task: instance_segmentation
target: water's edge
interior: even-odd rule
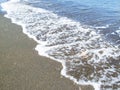
[[[115,59],[119,59],[119,54],[120,52],[118,48],[109,44],[104,42],[101,38],[101,36],[91,29],[85,29],[82,27],[81,27],[80,23],[76,22],[73,21],[65,17],[61,17],[48,11],[43,9],[33,8],[26,5],[23,6],[24,11],[21,10],[21,8],[19,10],[19,6],[21,7],[21,4],[17,4],[20,5],[16,8],[18,8],[18,12],[13,12],[17,10],[17,9],[13,10],[12,3],[14,6],[13,2],[10,2],[7,4],[5,4],[3,2],[2,6],[7,12],[8,13],[3,16],[10,19],[11,19],[12,23],[22,26],[23,30],[23,33],[27,35],[30,39],[31,38],[37,42],[38,44],[35,48],[39,55],[47,57],[51,59],[59,62],[62,64],[63,68],[61,71],[61,75],[62,75],[67,78],[68,78],[73,81],[77,84],[84,85],[91,85],[93,86],[95,90],[100,90],[101,85],[106,77],[109,82],[109,76],[107,77],[106,74],[113,74],[110,72],[114,72],[114,68],[116,70],[113,63],[113,68],[110,66],[107,67],[109,68],[104,67],[104,65],[109,64]],[[87,60],[91,60],[87,62],[87,65],[96,65],[97,70],[101,63],[102,65],[103,63],[103,68],[99,70],[98,69],[99,73],[97,72],[96,76],[94,73],[90,75],[92,76],[94,75],[97,77],[94,79],[93,77],[91,81],[90,80],[86,81],[82,80],[78,80],[73,74],[73,76],[70,74],[68,74],[74,71],[74,68],[75,67],[71,67],[72,64],[78,65],[86,65],[85,62]],[[38,17],[39,22],[35,22],[37,20],[36,17],[32,19],[31,20],[24,15],[25,13],[27,16],[27,13],[30,13],[30,15],[34,16],[38,15]],[[62,42],[62,40],[61,40],[57,42],[54,38],[58,38],[59,39],[61,38],[66,41]],[[98,79],[97,74],[103,75],[105,77],[101,77],[100,75],[100,80]],[[116,81],[110,83],[113,84],[114,82],[118,82],[120,80],[116,80],[116,78],[111,78]],[[61,34],[60,36],[56,29],[57,29],[62,30],[60,34]],[[39,25],[40,30],[37,31],[37,24]],[[78,35],[76,34],[77,32],[79,36],[73,37],[72,35]],[[55,33],[55,35],[58,35],[59,37],[54,37],[54,35],[53,33]],[[63,49],[64,50],[68,50],[68,52],[63,51],[59,51]],[[107,72],[102,71],[102,69],[105,69],[106,71]],[[12,5],[9,7],[7,7],[8,4]],[[42,28],[41,24],[45,24]],[[71,30],[72,34],[67,30]],[[68,66],[68,68],[66,64],[70,64],[70,66]],[[76,69],[75,70],[76,70],[75,74],[77,74],[78,73]],[[56,24],[57,26],[59,23],[59,26],[56,28]],[[51,31],[49,31],[49,29],[53,30],[53,32]],[[25,17],[25,21],[24,21],[23,17]],[[70,36],[65,36],[69,34],[70,34]],[[116,73],[118,74],[120,73],[119,72],[119,71]],[[14,14],[17,16],[16,18],[14,15]],[[80,60],[80,59],[83,61],[82,63]],[[74,30],[78,30],[79,31],[74,31]],[[83,48],[83,51],[80,50]],[[50,20],[54,20],[54,22],[52,21]],[[41,31],[43,28],[43,32]],[[84,35],[88,35],[87,37]],[[120,76],[118,75],[118,79]],[[45,22],[48,21],[49,23]],[[80,62],[76,61],[79,60]],[[10,10],[7,9],[11,8],[10,9]],[[40,13],[41,16],[39,16]],[[62,35],[64,36],[60,37]],[[68,40],[70,40],[72,41],[68,41]],[[94,44],[97,43],[97,45]],[[79,45],[80,43],[81,45],[81,46]],[[85,49],[88,48],[88,50]],[[64,56],[64,57],[62,56],[63,54]],[[42,18],[43,20],[40,19]],[[71,38],[69,37],[72,36]],[[86,40],[89,39],[88,41]],[[61,45],[64,44],[63,46]],[[100,60],[105,60],[103,61]],[[80,36],[79,34],[80,32]],[[43,37],[42,35],[43,33]],[[65,56],[64,54],[65,52]],[[75,61],[74,59],[75,57]]]

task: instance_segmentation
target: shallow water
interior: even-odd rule
[[[23,32],[38,42],[38,46],[37,44],[36,49],[38,51],[40,55],[48,57],[62,63],[63,67],[61,74],[68,78],[69,78],[79,84],[88,84],[93,85],[96,90],[104,90],[104,88],[113,90],[114,89],[120,90],[120,50],[119,46],[120,42],[120,23],[119,25],[120,18],[119,5],[116,1],[112,2],[105,2],[99,3],[94,0],[94,2],[92,2],[85,0],[84,2],[63,0],[62,1],[48,0],[50,1],[44,0],[40,0],[20,1],[12,0],[10,1],[2,4],[3,9],[8,13],[5,16],[12,19],[12,22],[21,25],[23,28]],[[111,6],[116,3],[116,6]],[[13,7],[16,5],[16,8]]]

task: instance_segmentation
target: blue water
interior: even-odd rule
[[[31,0],[27,2],[33,6],[43,8],[51,11],[59,15],[67,17],[74,20],[78,21],[83,24],[86,25],[88,25],[95,29],[98,33],[104,34],[105,39],[108,40],[109,38],[109,42],[112,43],[116,44],[120,44],[120,35],[115,31],[120,29],[120,0],[88,0]],[[106,28],[101,28],[104,27]],[[109,27],[106,27],[107,26]]]
[[[0,15],[1,14],[5,14],[4,10],[3,12],[2,9],[1,5],[0,6]],[[0,4],[2,3],[8,1],[6,0],[0,0]]]
[[[116,44],[120,44],[120,34],[116,32],[116,31],[120,29],[120,0],[22,0],[20,1],[24,3],[26,2],[31,5],[35,7],[43,8],[51,11],[61,16],[64,16],[79,22],[85,25],[88,25],[96,30],[98,33],[103,34],[105,39],[111,43]],[[6,0],[1,0],[0,2],[2,2]],[[106,28],[101,28],[104,27]]]

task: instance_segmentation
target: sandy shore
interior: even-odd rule
[[[22,28],[19,26],[11,23],[10,20],[5,18],[1,15],[0,16],[0,90],[79,90],[79,89],[78,85],[74,84],[73,81],[70,80],[65,78],[60,75],[60,72],[62,68],[61,64],[59,63],[44,57],[38,55],[36,51],[34,49],[37,44],[36,42],[29,38],[24,34],[22,32]],[[92,87],[83,87],[81,88],[85,88],[81,90],[93,90]]]

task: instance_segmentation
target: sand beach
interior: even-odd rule
[[[38,55],[37,51],[35,51],[35,47],[37,44],[35,41],[27,37],[28,36],[22,33],[22,28],[19,26],[10,22],[12,21],[6,18],[2,16],[4,15],[0,15],[0,90],[79,90],[80,88],[80,86],[77,85],[72,81],[60,75],[60,72],[62,68],[62,65],[59,63],[48,58],[44,57]],[[81,86],[81,87],[82,90],[93,90],[93,88],[89,86]]]
[[[12,24],[10,20],[3,17],[3,15],[0,15],[0,90],[78,90],[78,88],[73,82],[68,79],[65,78],[60,75],[60,71],[62,67],[60,63],[50,60],[47,58],[39,56],[35,50],[34,49],[36,45],[36,42],[29,38],[24,34],[22,33],[22,29],[21,27],[14,24]]]

